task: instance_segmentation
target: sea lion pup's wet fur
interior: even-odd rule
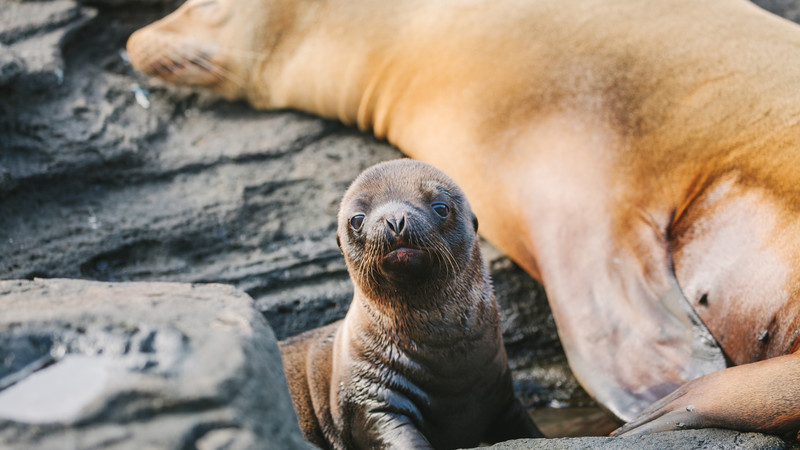
[[[337,236],[355,287],[354,298],[344,320],[281,342],[281,348],[290,391],[306,438],[324,448],[445,448],[468,447],[515,438],[540,436],[514,394],[499,324],[499,313],[477,238],[477,221],[461,189],[441,171],[419,161],[397,160],[372,166],[356,179],[342,199]]]

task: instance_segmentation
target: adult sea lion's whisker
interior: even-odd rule
[[[234,74],[230,71],[216,64],[210,59],[202,54],[198,59],[189,61],[195,64],[206,69],[217,76],[232,82],[236,84],[238,87],[245,88],[244,80]]]

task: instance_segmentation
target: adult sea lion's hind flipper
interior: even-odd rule
[[[796,353],[727,369],[709,374],[686,384],[669,396],[654,404],[634,420],[614,432],[616,436],[625,436],[691,428],[717,427],[776,434],[793,439],[799,438],[800,422],[800,354]]]

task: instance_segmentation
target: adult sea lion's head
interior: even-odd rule
[[[265,89],[252,89],[256,85],[263,85],[266,69],[274,56],[280,37],[292,27],[295,21],[296,2],[283,0],[189,0],[171,14],[133,33],[127,42],[127,49],[132,66],[148,75],[158,77],[172,84],[194,86],[208,89],[228,99],[248,98],[253,104],[266,103],[267,99],[253,98],[266,95]]]
[[[468,272],[467,277],[482,276],[482,266],[476,234],[478,223],[462,190],[443,172],[426,163],[407,159],[400,159],[375,165],[363,172],[352,184],[343,197],[339,213],[337,238],[352,278],[359,288],[371,298],[384,298],[406,293],[415,298],[419,293],[441,291],[443,287],[459,283],[458,279]]]

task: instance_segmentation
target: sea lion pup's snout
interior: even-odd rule
[[[389,280],[404,281],[410,279],[418,279],[431,272],[433,261],[430,252],[436,252],[438,248],[434,245],[429,249],[433,242],[422,237],[430,231],[431,226],[426,226],[425,219],[413,206],[405,203],[391,203],[383,206],[376,214],[376,245],[383,247],[383,257],[379,262],[381,271]]]

